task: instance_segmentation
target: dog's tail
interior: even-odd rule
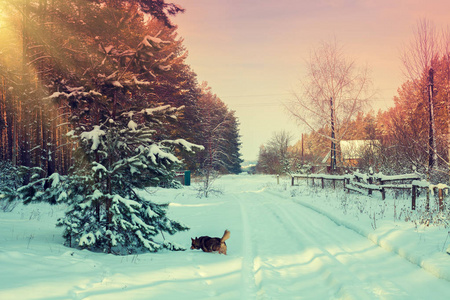
[[[221,239],[221,243],[223,243],[228,239],[230,238],[230,231],[226,230],[225,231],[223,237]]]

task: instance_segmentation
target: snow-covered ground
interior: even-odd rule
[[[150,196],[154,201],[170,202],[169,216],[190,226],[191,230],[165,238],[189,248],[191,237],[206,235],[221,236],[226,228],[231,231],[231,238],[227,241],[228,255],[211,254],[196,250],[177,252],[168,251],[130,256],[116,256],[72,249],[62,245],[61,229],[54,227],[56,219],[64,213],[64,207],[41,204],[18,206],[10,213],[0,212],[0,299],[248,299],[450,299],[450,255],[445,253],[450,241],[448,228],[417,225],[413,222],[404,222],[405,218],[415,218],[409,214],[409,199],[381,201],[375,194],[372,198],[359,195],[347,195],[340,191],[311,189],[304,186],[291,187],[288,180],[282,180],[278,186],[273,176],[223,176],[215,183],[224,193],[207,198],[197,198],[196,185],[177,190],[160,189]]]

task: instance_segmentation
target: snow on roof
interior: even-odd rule
[[[374,148],[374,146],[380,145],[380,142],[377,140],[344,140],[340,141],[340,146],[343,160],[344,159],[357,159],[361,158],[361,157],[367,149]]]

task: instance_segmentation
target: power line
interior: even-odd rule
[[[266,97],[277,96],[292,95],[292,93],[281,93],[279,94],[259,94],[241,95],[236,95],[220,96],[217,97],[221,98],[237,98],[254,97]]]
[[[264,97],[271,97],[288,96],[292,96],[296,94],[294,93],[275,93],[273,94],[249,94],[247,95],[243,94],[231,95],[227,95],[223,96],[217,95],[219,99],[236,98],[245,98]],[[369,101],[389,101],[393,99],[391,99],[372,99]],[[383,89],[377,89],[380,90],[394,90],[394,88],[385,88]]]
[[[277,103],[272,102],[274,103],[249,103],[235,104],[231,106],[236,107],[245,108],[258,107],[265,107],[276,106],[280,106],[283,104],[279,102]]]

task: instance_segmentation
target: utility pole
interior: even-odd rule
[[[304,135],[302,132],[302,137],[301,141],[302,139],[301,150],[302,165],[303,167],[304,162]]]
[[[448,50],[447,52],[447,116],[450,116],[450,67],[450,53]],[[448,125],[447,134],[448,162],[449,182],[450,184],[450,117],[447,117],[447,127]]]
[[[430,176],[434,166],[437,160],[436,146],[435,133],[434,107],[433,99],[434,93],[434,72],[433,68],[430,68],[429,71],[428,81],[429,81],[428,87],[429,121],[429,146],[428,144],[429,161],[428,165]]]
[[[448,47],[447,50],[446,64],[447,70],[447,79],[446,77],[447,82],[447,86],[446,90],[447,96],[447,115],[450,116],[450,52]],[[448,131],[447,134],[447,141],[448,159],[448,163],[447,161],[448,166],[449,184],[450,182],[450,117],[448,117],[447,120]],[[450,46],[449,44],[447,47]]]
[[[330,172],[333,173],[336,171],[336,150],[335,137],[334,110],[333,99],[331,96],[330,100],[331,116],[331,159]]]
[[[429,122],[429,135],[428,152],[429,158],[427,174],[427,179],[430,183],[433,168],[435,163],[437,160],[436,146],[435,135],[434,109],[433,97],[434,91],[434,71],[432,67],[429,70],[428,82],[428,86]],[[427,188],[427,193],[425,209],[428,211],[430,206],[430,192]]]

